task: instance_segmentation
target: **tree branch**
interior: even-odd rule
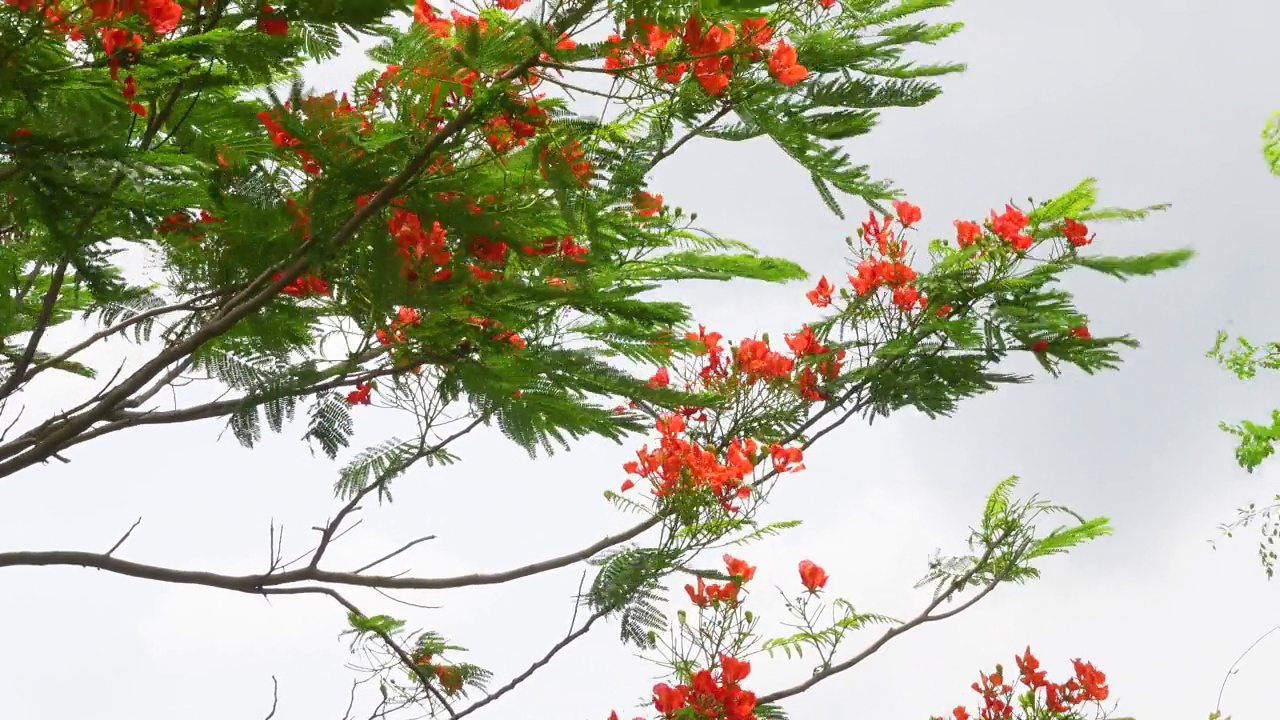
[[[60,295],[70,258],[64,256],[56,266],[51,277],[49,289],[46,291],[40,311],[23,354],[15,364],[8,379],[0,388],[0,399],[8,397],[21,385],[28,369],[37,352],[39,344],[44,336]]]
[[[543,657],[536,661],[525,670],[499,689],[461,711],[455,716],[455,720],[463,717],[493,702],[514,689],[551,661],[553,657],[569,645],[589,632],[596,621],[604,617],[608,613],[598,612],[590,616],[582,626],[566,636],[549,650]]]
[[[935,615],[935,610],[968,585],[971,580],[988,565],[996,549],[1010,535],[1007,529],[988,545],[983,554],[968,571],[956,579],[927,605],[923,611],[910,621],[889,629],[874,642],[857,655],[839,664],[828,666],[805,681],[786,689],[773,692],[758,698],[758,704],[770,704],[804,692],[822,681],[856,666],[877,652],[892,639],[924,624],[954,616],[968,609],[985,597],[1006,578],[999,576],[986,583],[982,591],[952,610]]]

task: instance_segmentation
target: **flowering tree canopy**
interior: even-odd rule
[[[1054,198],[945,223],[944,238],[920,241],[925,213],[842,151],[840,142],[870,131],[881,108],[921,106],[940,93],[935,79],[962,67],[911,62],[907,50],[947,38],[961,26],[927,19],[947,0],[703,0],[699,2],[498,0],[473,12],[405,0],[246,2],[239,0],[5,0],[0,6],[0,255],[4,436],[0,441],[0,479],[56,460],[75,463],[77,445],[143,426],[222,418],[246,447],[297,422],[313,448],[342,463],[335,482],[341,506],[300,560],[238,575],[140,565],[108,552],[0,551],[0,566],[86,566],[133,577],[267,595],[324,594],[342,606],[355,636],[383,658],[384,702],[459,718],[498,700],[594,626],[612,622],[625,642],[665,660],[673,678],[655,687],[651,709],[664,717],[779,718],[782,701],[856,665],[900,633],[961,612],[1002,584],[1035,578],[1039,560],[1109,532],[1105,518],[1086,519],[1039,498],[1015,499],[1010,478],[987,499],[964,552],[929,563],[933,600],[905,623],[821,598],[829,578],[812,560],[798,562],[797,633],[763,641],[745,600],[755,568],[731,554],[715,569],[695,569],[704,553],[787,529],[757,522],[758,511],[787,475],[804,470],[804,450],[848,421],[909,409],[946,416],[963,399],[1028,379],[1000,366],[1013,353],[1031,353],[1050,374],[1070,365],[1089,373],[1116,367],[1131,337],[1095,335],[1060,279],[1075,267],[1128,279],[1181,265],[1185,250],[1126,258],[1096,253],[1094,225],[1139,218],[1152,211],[1099,208],[1091,179]],[[511,571],[450,577],[370,573],[397,552],[358,569],[329,569],[325,554],[367,498],[382,498],[411,467],[455,461],[450,444],[480,426],[493,426],[536,457],[591,435],[639,445],[607,499],[644,519],[604,539]],[[730,343],[681,304],[654,298],[651,292],[687,280],[789,282],[809,277],[800,267],[714,233],[647,183],[652,170],[691,141],[737,142],[767,138],[805,170],[832,213],[861,200],[872,208],[849,244],[851,272],[828,269],[804,287],[818,314],[771,341],[767,333]],[[583,562],[599,569],[581,593],[582,620],[548,655],[500,686],[441,632],[409,632],[401,619],[354,606],[344,587],[435,590],[506,583]],[[1065,717],[1107,697],[1104,675],[1081,660],[1071,681],[1050,684],[1029,651],[1021,659],[1027,716]],[[344,35],[375,35],[371,69],[347,93],[313,94],[295,80],[304,64],[334,56]],[[751,655],[808,649],[820,660],[810,681],[774,691],[746,690]],[[358,450],[351,445],[361,416],[379,406],[411,411],[411,434]],[[85,390],[78,402],[39,418],[22,412],[23,393],[41,381]],[[984,718],[1010,716],[1012,692],[998,673],[983,676]],[[89,363],[93,348],[122,335],[134,343],[119,370]],[[692,573],[686,608],[671,611],[665,585],[676,572]],[[858,654],[841,654],[849,635],[876,622],[890,627]],[[217,401],[193,399],[203,386],[227,390]]]

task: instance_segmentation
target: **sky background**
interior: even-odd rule
[[[912,591],[932,550],[959,551],[991,485],[1012,473],[1023,476],[1023,489],[1114,520],[1116,535],[1043,565],[1043,580],[999,591],[967,613],[896,639],[869,661],[784,704],[792,718],[924,718],[979,699],[968,687],[979,672],[1031,645],[1053,675],[1067,675],[1072,657],[1088,658],[1108,674],[1118,715],[1149,720],[1207,716],[1228,667],[1255,638],[1280,622],[1280,586],[1265,581],[1250,530],[1213,550],[1208,543],[1239,506],[1275,495],[1280,464],[1250,476],[1234,467],[1231,439],[1214,427],[1220,418],[1264,417],[1280,400],[1275,380],[1240,384],[1203,357],[1218,329],[1275,339],[1280,180],[1268,175],[1258,151],[1258,130],[1280,99],[1273,91],[1280,6],[1260,0],[1219,3],[1160,0],[1050,2],[986,0],[962,3],[947,15],[966,21],[965,31],[920,58],[968,62],[968,73],[945,80],[945,94],[923,108],[889,112],[872,135],[849,145],[855,159],[897,182],[924,211],[924,233],[950,236],[953,218],[976,218],[1012,199],[1051,197],[1089,175],[1100,179],[1104,204],[1137,206],[1170,201],[1173,209],[1139,225],[1099,226],[1093,253],[1120,254],[1193,246],[1199,255],[1188,268],[1128,283],[1082,273],[1069,278],[1097,336],[1131,332],[1143,342],[1119,371],[1093,378],[1074,372],[967,401],[953,418],[935,421],[907,412],[870,427],[849,425],[808,452],[806,472],[786,478],[766,512],[767,519],[804,518],[804,527],[739,553],[759,567],[752,604],[758,613],[781,614],[772,585],[796,591],[795,563],[809,557],[829,570],[829,592],[864,610],[910,618],[927,602],[927,591]],[[352,681],[342,612],[325,597],[245,597],[203,588],[159,585],[84,569],[0,570],[0,719],[257,720],[271,707],[272,674],[278,679],[281,720],[341,718]],[[285,546],[300,554],[337,505],[331,496],[336,464],[310,457],[294,430],[249,452],[208,423],[127,432],[70,451],[71,463],[35,468],[6,481],[0,508],[0,550],[108,549],[139,515],[144,521],[117,555],[159,565],[245,574],[265,569],[269,521],[286,526]],[[330,551],[329,567],[356,567],[421,534],[438,535],[387,567],[429,577],[499,570],[577,549],[635,521],[612,510],[600,493],[618,485],[632,447],[595,442],[535,464],[495,432],[481,430],[456,446],[464,462],[444,470],[418,469],[398,482],[395,505],[366,509],[364,524]],[[827,212],[803,173],[771,145],[698,142],[659,168],[651,185],[670,202],[698,212],[703,225],[796,261],[816,276],[843,277],[845,237],[858,227]],[[580,566],[499,587],[397,596],[440,609],[415,611],[371,594],[350,594],[367,613],[393,612],[471,649],[466,659],[494,670],[498,686],[540,656],[567,631]],[[599,627],[514,693],[473,715],[476,720],[632,717],[661,672],[618,644],[615,626]],[[730,337],[792,330],[815,314],[802,297],[809,283],[772,287],[740,283],[681,287],[700,321]],[[1239,720],[1274,717],[1279,634],[1251,654],[1227,688],[1222,708]],[[766,693],[807,677],[810,663],[779,659],[754,661],[751,688]],[[413,432],[396,413],[360,409],[359,445]],[[72,382],[31,389],[26,413],[47,416],[86,389]],[[316,88],[341,88],[364,64],[350,53],[308,76]],[[871,629],[849,643],[845,657],[876,636]]]

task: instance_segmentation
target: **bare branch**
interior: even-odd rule
[[[605,616],[606,612],[597,612],[589,617],[583,626],[572,632],[555,645],[541,658],[502,687],[455,715],[455,720],[463,717],[495,701],[518,686],[551,661],[553,657],[569,645],[589,632],[595,622]]]

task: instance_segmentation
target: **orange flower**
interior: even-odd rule
[[[662,210],[663,204],[663,196],[660,194],[655,195],[647,192],[640,192],[634,197],[632,201],[638,215],[645,217],[650,217],[656,215]]]
[[[808,77],[808,71],[805,66],[797,64],[797,50],[785,40],[780,40],[768,62],[770,74],[781,83],[787,86],[792,86]]]
[[[1106,674],[1096,669],[1091,663],[1086,663],[1077,658],[1073,663],[1076,673],[1076,679],[1087,695],[1088,699],[1096,701],[1102,701],[1107,699],[1109,695],[1109,689],[1106,684]]]
[[[798,569],[801,581],[808,591],[815,594],[824,587],[829,577],[822,568],[809,560],[804,560],[799,563]]]
[[[816,287],[812,290],[806,293],[806,297],[813,306],[820,307],[827,307],[831,301],[834,288],[833,286],[824,275],[820,279]]]
[[[1032,654],[1028,645],[1023,656],[1014,656],[1021,675],[1021,682],[1031,688],[1039,688],[1048,685],[1046,671],[1039,669],[1040,663]]]
[[[990,223],[993,232],[1009,242],[1014,249],[1020,251],[1025,251],[1030,249],[1035,240],[1022,232],[1028,224],[1028,217],[1017,209],[1007,204],[1005,212],[998,216],[992,210]]]
[[[658,388],[667,387],[670,382],[669,371],[664,367],[658,369],[658,371],[652,376],[648,382],[649,388]]]
[[[358,383],[353,391],[349,392],[346,398],[349,404],[353,405],[360,404],[368,405],[372,402],[370,395],[372,386],[366,383]]]
[[[744,561],[726,554],[723,558],[729,573],[738,583],[744,583],[749,581],[753,578],[757,568],[749,565]]]
[[[1066,218],[1063,225],[1062,230],[1065,237],[1073,246],[1078,247],[1090,244],[1093,240],[1094,236],[1088,234],[1088,229],[1086,225],[1078,222],[1070,218]]]
[[[981,226],[977,222],[958,220],[952,221],[957,230],[957,241],[960,248],[962,249],[977,242],[981,238],[982,232]]]
[[[899,221],[905,229],[920,221],[922,215],[921,208],[906,201],[894,201],[893,205]]]

